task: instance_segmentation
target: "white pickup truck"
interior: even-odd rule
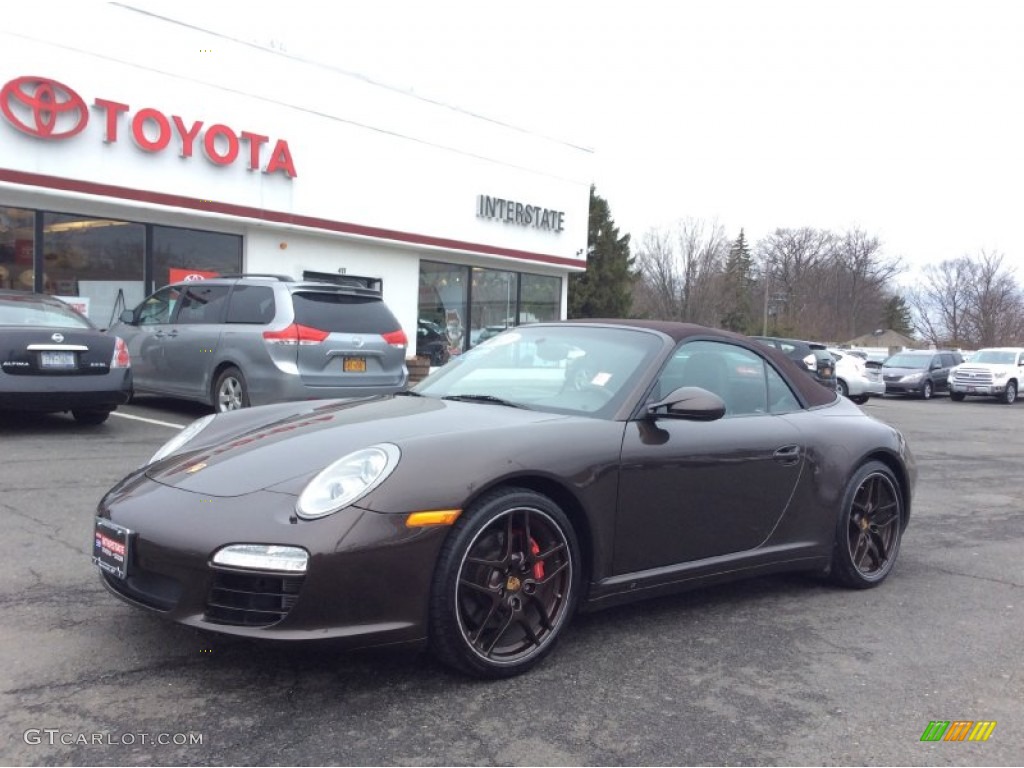
[[[958,365],[951,370],[949,376],[949,393],[952,401],[961,402],[968,396],[981,396],[994,397],[1009,405],[1016,401],[1021,386],[1024,382],[1024,347],[983,348],[973,355],[970,361]]]

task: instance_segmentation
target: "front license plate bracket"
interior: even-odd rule
[[[129,529],[102,518],[96,518],[94,528],[93,563],[106,573],[119,579],[127,579],[128,571],[132,533]]]

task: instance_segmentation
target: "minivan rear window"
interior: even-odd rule
[[[400,330],[400,324],[383,301],[377,298],[326,292],[295,292],[293,296],[296,323],[328,332],[366,333],[383,334]]]

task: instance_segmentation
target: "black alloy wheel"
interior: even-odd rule
[[[848,484],[836,533],[831,570],[832,578],[841,585],[852,588],[863,589],[877,586],[889,575],[897,558],[903,529],[903,499],[895,476],[887,466],[876,460],[861,467]]]
[[[1007,384],[1002,397],[1002,401],[1006,404],[1012,404],[1016,401],[1018,392],[1016,382],[1012,380],[1007,382]]]
[[[245,378],[239,369],[230,365],[219,374],[213,387],[213,405],[218,413],[222,413],[249,407],[249,397]]]
[[[573,613],[580,582],[580,554],[576,536],[570,521],[553,501],[532,491],[516,488],[499,490],[482,498],[458,520],[442,548],[432,588],[430,624],[431,647],[439,660],[470,675],[487,678],[509,677],[527,671],[551,651],[559,634]]]

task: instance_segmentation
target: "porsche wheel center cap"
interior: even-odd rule
[[[521,583],[520,579],[514,576],[510,576],[506,583],[506,589],[510,592],[517,592],[521,587]]]

